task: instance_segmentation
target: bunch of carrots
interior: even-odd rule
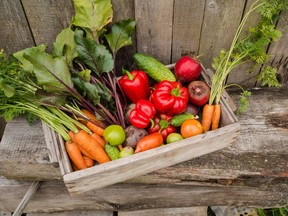
[[[81,170],[90,167],[94,165],[95,161],[100,164],[111,161],[104,149],[106,142],[103,136],[104,128],[104,124],[95,117],[92,113],[85,109],[81,109],[82,113],[86,116],[88,120],[81,120],[82,124],[86,125],[89,131],[81,129],[78,131],[74,132],[70,130],[68,133],[70,139],[65,142],[65,148],[70,159],[74,170]]]

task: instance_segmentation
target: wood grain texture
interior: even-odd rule
[[[172,35],[173,8],[173,0],[144,0],[135,0],[135,17],[137,25],[136,31],[137,43],[137,52],[144,53],[148,54],[156,58],[164,64],[169,64],[171,57]]]
[[[15,52],[34,45],[33,37],[30,31],[29,26],[27,21],[20,1],[16,0],[0,0],[0,22],[1,30],[0,45],[0,49],[4,49],[7,54],[9,55]]]
[[[72,15],[74,14],[73,1],[71,0],[59,0],[55,1],[39,0],[22,0],[22,3],[34,38],[36,45],[43,44],[47,44],[48,48],[46,50],[50,52],[52,49],[52,45],[55,40],[58,33],[63,29],[69,26],[72,19]]]
[[[174,5],[173,31],[172,50],[172,62],[176,62],[180,57],[184,55],[197,56],[198,54],[199,44],[203,22],[204,11],[205,5],[205,1],[199,0],[194,1],[186,0],[175,0]]]
[[[37,122],[31,126],[27,123],[25,119],[20,118],[13,120],[13,123],[7,123],[3,136],[0,147],[0,176],[3,175],[9,178],[28,179],[41,179],[62,178],[58,169],[52,166],[49,160],[49,152],[45,143],[43,130],[40,122]]]
[[[200,44],[199,54],[204,56],[200,58],[206,68],[211,68],[211,64],[214,57],[219,55],[219,51],[223,48],[228,50],[233,39],[234,35],[242,17],[243,7],[244,9],[245,0],[232,0],[228,1],[222,0],[207,0],[205,8],[204,21],[202,29]]]
[[[132,40],[133,44],[129,46],[123,48],[118,51],[116,62],[116,71],[119,76],[122,75],[122,68],[126,69],[127,70],[131,70],[135,68],[134,62],[133,59],[133,54],[136,53],[137,48],[136,37],[136,28],[132,36]],[[113,12],[113,23],[121,20],[125,20],[130,18],[135,19],[135,17],[134,0],[112,0]]]
[[[48,181],[42,183],[37,192],[29,203],[26,208],[26,212],[51,212],[69,210],[78,210],[83,209],[87,210],[126,211],[163,208],[176,208],[198,206],[237,205],[254,207],[261,207],[282,206],[286,204],[284,185],[282,185],[282,192],[273,189],[280,187],[280,183],[272,182],[269,185],[270,189],[251,186],[242,186],[220,185],[209,183],[198,185],[188,180],[171,185],[167,184],[118,184],[105,188],[90,192],[84,195],[70,197],[62,181]],[[29,186],[29,182],[17,181],[19,182],[3,180],[0,181],[0,192],[7,197],[0,196],[0,210],[9,212],[14,209],[19,199],[26,191]],[[257,178],[258,185],[262,185],[269,182]]]
[[[22,199],[15,210],[14,211],[12,216],[21,216],[27,205],[33,196],[36,192],[40,185],[40,182],[36,181],[34,181],[30,186],[27,191],[24,195]]]

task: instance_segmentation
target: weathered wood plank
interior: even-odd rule
[[[15,52],[34,45],[33,37],[31,33],[20,1],[16,0],[2,0],[0,3],[0,22],[1,30],[0,45],[0,49],[4,49],[7,54],[9,55]]]
[[[52,166],[49,160],[49,156],[50,152],[48,150],[44,139],[44,135],[41,124],[40,122],[37,122],[31,126],[27,123],[25,119],[19,118],[14,120],[12,124],[8,123],[6,127],[1,141],[0,150],[0,176],[3,175],[9,178],[24,179],[31,179],[35,180],[40,179],[57,179],[61,178],[60,170]]]
[[[243,186],[220,185],[208,183],[205,185],[197,185],[191,181],[183,181],[176,184],[119,184],[87,193],[84,195],[70,197],[62,181],[50,181],[42,183],[37,192],[29,203],[26,208],[26,212],[51,212],[69,210],[78,210],[83,209],[87,210],[124,211],[165,208],[180,208],[185,207],[229,205],[253,207],[262,207],[285,206],[287,199],[287,187],[284,185],[288,183],[283,181],[282,191],[272,190],[278,188],[281,183],[270,179],[270,185],[265,187]],[[0,210],[10,212],[14,210],[20,198],[26,191],[30,184],[29,182],[17,181],[8,181],[3,178],[0,182],[0,194],[5,194],[5,196],[0,196]],[[268,184],[268,180],[264,178],[265,182],[259,178],[257,180],[260,185]]]
[[[53,216],[96,216],[113,216],[113,212],[109,211],[105,211],[89,210],[73,210],[68,211],[57,211],[53,212]],[[38,213],[27,213],[26,216],[51,216],[51,212],[47,213],[42,213],[36,212]]]
[[[122,74],[122,68],[126,69],[127,70],[132,70],[134,67],[133,63],[133,59],[132,57],[134,53],[136,53],[137,48],[136,45],[136,34],[135,31],[132,37],[133,44],[127,47],[120,49],[117,55],[116,64],[116,71],[118,75]],[[113,12],[113,22],[116,22],[122,20],[131,18],[135,19],[134,2],[134,0],[112,0]]]
[[[165,208],[149,210],[129,211],[124,212],[122,211],[118,212],[118,216],[136,216],[134,215],[141,216],[148,216],[146,215],[153,216],[180,216],[178,215],[185,216],[207,216],[207,207],[187,207],[185,208]]]
[[[220,50],[223,48],[227,49],[229,48],[237,28],[240,22],[245,2],[245,0],[232,0],[228,1],[220,0],[208,0],[206,2],[205,11],[200,43],[199,54],[202,55],[201,59],[203,63],[206,68],[210,68],[212,61],[214,57],[219,55]]]
[[[137,41],[137,51],[141,53],[145,53],[150,55],[156,58],[164,64],[169,64],[171,57],[172,33],[173,7],[173,0],[148,0],[144,1],[140,0],[135,0],[135,17],[137,25],[136,31]]]
[[[55,40],[58,33],[63,29],[69,26],[71,21],[73,13],[74,15],[73,1],[71,0],[45,1],[47,0],[23,0],[22,3],[35,41],[36,45],[43,44],[47,44],[48,48],[47,51],[52,51],[52,45]]]
[[[32,182],[32,183],[27,191],[24,195],[22,199],[15,210],[14,209],[13,216],[21,216],[24,210],[31,199],[36,192],[39,186],[40,186],[40,182],[36,181]]]
[[[174,7],[173,30],[172,53],[172,62],[176,62],[181,56],[185,55],[196,56],[198,55],[199,43],[201,34],[201,30],[203,23],[203,17],[204,13],[205,1],[199,0],[195,1],[185,0],[176,0],[174,3]]]

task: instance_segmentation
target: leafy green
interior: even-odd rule
[[[72,66],[73,59],[77,57],[76,44],[74,37],[75,32],[71,29],[71,26],[68,26],[70,27],[64,29],[57,35],[56,40],[53,44],[53,51],[52,53],[53,57],[60,57],[64,56],[69,66]]]
[[[98,41],[99,34],[98,34],[103,28],[105,26],[109,23],[112,22],[113,14],[111,0],[74,0],[75,16],[72,23],[74,25],[90,31],[92,34],[94,39]]]
[[[276,41],[283,34],[278,30],[277,30],[275,25],[281,11],[288,9],[288,3],[280,0],[258,0],[253,3],[249,10],[245,15],[239,25],[229,50],[227,51],[223,49],[220,52],[219,56],[214,58],[212,65],[215,70],[215,72],[212,77],[211,96],[210,94],[209,104],[215,103],[219,103],[222,92],[225,87],[228,74],[238,66],[248,61],[255,63],[251,68],[251,71],[268,61],[269,57],[266,52],[267,47],[271,41]],[[263,85],[276,86],[280,85],[276,76],[277,70],[270,67],[268,67],[259,74],[257,78],[261,83]],[[244,37],[245,38],[240,39],[241,32],[249,16],[256,10],[262,15],[261,19],[255,27],[251,28],[249,34]],[[244,105],[243,107],[246,107],[245,91],[241,98]]]
[[[0,80],[0,90],[3,91],[6,97],[12,97],[15,93],[15,88],[14,88],[8,84],[4,82],[6,81],[1,77]]]
[[[77,44],[76,49],[78,53],[78,59],[85,64],[99,77],[100,77],[103,72],[111,72],[114,66],[114,61],[112,56],[108,49],[103,45],[99,44],[92,40],[84,37],[84,32],[78,29],[75,33],[75,40]]]
[[[32,50],[36,50],[40,52],[44,52],[46,50],[47,46],[43,44],[39,45],[35,47],[26,48],[26,49],[19,51],[13,54],[14,57],[19,60],[22,64],[23,69],[28,72],[33,72],[34,67],[33,66],[28,60],[23,57],[24,52],[27,51]]]
[[[131,35],[133,32],[135,28],[136,23],[135,22],[133,19],[129,19],[127,20],[123,20],[118,22],[114,24],[113,25],[109,34],[106,34],[105,36],[111,49],[113,53],[116,53],[121,48],[132,44],[132,40]]]
[[[57,91],[62,91],[67,92],[68,90],[60,81],[60,80],[67,85],[71,87],[73,86],[69,69],[67,64],[63,57],[56,57],[54,58],[49,54],[40,49],[33,49],[29,48],[20,53],[23,55],[19,58],[19,55],[14,56],[23,64],[24,69],[28,67],[34,72],[37,79],[38,84],[43,87],[46,91],[50,92]],[[23,62],[23,58],[25,59]]]
[[[56,102],[52,100],[53,94],[49,94],[47,98],[47,92],[35,82],[36,80],[34,73],[27,73],[14,58],[7,60],[2,53],[0,56],[1,60],[0,63],[0,78],[1,82],[0,95],[0,114],[7,122],[21,115],[25,115],[27,120],[30,124],[37,119],[40,119],[57,132],[66,140],[69,140],[68,129],[75,132],[79,131],[77,127],[87,130],[84,126],[67,115],[67,114],[60,110],[61,107],[54,107],[56,104],[46,104],[51,101]],[[42,94],[46,94],[44,98]]]
[[[257,80],[259,80],[260,81],[262,86],[268,85],[270,87],[279,87],[281,86],[277,79],[277,69],[270,66],[266,66],[268,67],[263,68],[259,74],[258,73]]]
[[[249,105],[249,102],[248,97],[251,96],[251,92],[246,90],[245,90],[241,93],[240,100],[240,104],[236,112],[237,114],[241,114],[245,112],[247,109]]]

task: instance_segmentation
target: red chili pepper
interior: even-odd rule
[[[156,108],[160,113],[164,113],[172,116],[176,114],[179,114],[185,111],[188,103],[188,97],[189,93],[187,88],[183,87],[181,83],[179,82],[173,82],[165,80],[157,84],[154,91],[153,92],[151,99],[154,104]]]
[[[156,110],[154,104],[147,100],[141,99],[139,100],[138,100],[135,106],[135,109],[132,110],[129,115],[129,120],[132,125],[138,128],[146,128],[153,119],[156,113]]]
[[[124,70],[126,71],[122,71],[126,74],[119,79],[119,84],[121,87],[126,96],[134,103],[141,99],[147,99],[150,89],[148,77],[146,73],[142,71],[139,71],[135,70],[131,72]]]
[[[157,132],[161,133],[163,140],[165,143],[167,136],[171,133],[176,132],[176,128],[169,123],[167,117],[168,116],[162,115],[158,115],[160,116],[155,116],[153,119],[154,122],[148,130],[148,134],[156,133]]]

